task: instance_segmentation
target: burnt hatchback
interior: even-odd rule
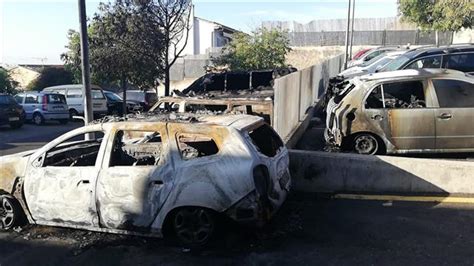
[[[176,237],[185,245],[198,246],[207,243],[215,231],[218,216],[226,216],[238,222],[262,225],[276,212],[284,201],[291,186],[288,152],[278,135],[261,118],[243,115],[231,116],[199,117],[187,122],[156,116],[144,116],[133,120],[99,123],[79,128],[61,136],[37,150],[0,158],[0,225],[5,229],[11,229],[24,214],[29,223],[36,224],[67,227],[105,232],[157,236],[165,234]]]

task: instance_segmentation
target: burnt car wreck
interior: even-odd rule
[[[420,70],[403,70],[369,75],[355,78],[348,82],[342,90],[338,90],[328,103],[327,110],[325,138],[329,145],[363,154],[449,152],[474,152],[473,125],[464,122],[474,120],[474,78],[460,71],[436,69],[422,69]]]
[[[203,76],[197,80],[187,88],[182,91],[174,91],[174,97],[162,97],[157,104],[149,111],[153,113],[171,112],[182,113],[215,114],[245,114],[263,117],[266,123],[273,125],[273,101],[274,97],[273,80],[276,78],[290,73],[297,70],[293,68],[287,69],[283,69],[263,71],[210,73]]]
[[[125,120],[116,118],[101,121],[66,133],[37,150],[0,157],[0,228],[11,229],[24,218],[32,224],[66,227],[113,233],[153,236],[174,236],[185,245],[197,246],[206,244],[215,232],[217,216],[224,215],[238,222],[262,226],[278,209],[285,200],[291,185],[288,152],[278,135],[260,117],[243,115],[200,116],[136,115]]]

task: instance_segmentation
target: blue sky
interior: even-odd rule
[[[0,0],[0,63],[16,64],[21,63],[38,63],[54,64],[61,63],[59,55],[65,51],[64,47],[67,43],[67,29],[78,29],[79,25],[78,19],[77,0]],[[200,17],[219,22],[228,26],[247,32],[259,26],[261,21],[272,20],[292,20],[305,23],[315,19],[344,18],[347,16],[347,0],[301,0],[297,1],[285,0],[262,0],[258,1],[244,0],[239,1],[217,0],[194,0],[195,10],[195,15]],[[396,0],[356,0],[356,18],[396,16],[397,12]],[[96,11],[100,1],[96,0],[86,0],[88,18],[92,16]]]

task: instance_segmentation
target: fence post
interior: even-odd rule
[[[386,44],[386,30],[383,30],[382,35],[382,46],[385,46]]]
[[[416,28],[414,41],[413,43],[417,45],[419,42],[419,35],[420,31],[421,30],[417,29]]]

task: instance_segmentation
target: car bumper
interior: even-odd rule
[[[45,120],[56,120],[69,119],[70,115],[69,113],[44,113],[43,116]]]
[[[226,211],[226,215],[239,223],[247,225],[260,227],[267,223],[279,209],[286,199],[291,187],[291,177],[288,169],[273,186],[273,190],[269,194],[267,199],[259,196],[256,190],[253,190],[247,195]]]

